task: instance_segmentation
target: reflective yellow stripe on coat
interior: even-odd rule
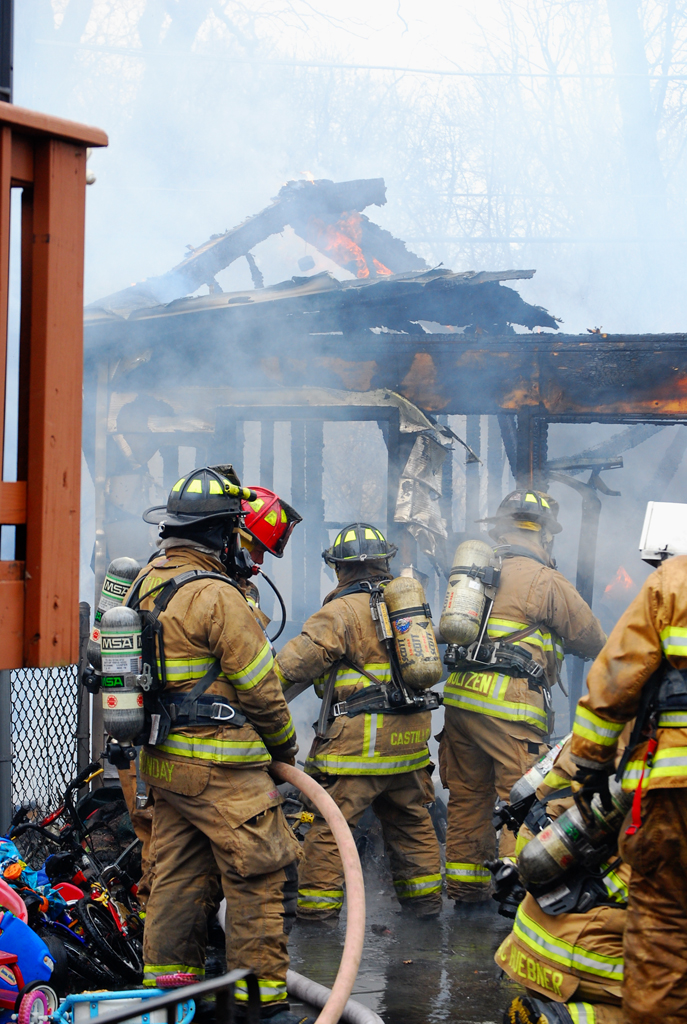
[[[546,711],[530,704],[508,701],[504,699],[511,677],[495,672],[476,673],[472,672],[455,672],[450,674],[444,688],[444,704],[508,721],[518,722],[546,732],[548,727]]]
[[[253,764],[270,763],[271,757],[262,741],[249,739],[235,740],[222,739],[216,736],[206,738],[170,733],[164,742],[157,745],[156,749],[169,754],[225,764]]]
[[[519,906],[513,928],[514,933],[522,944],[526,946],[535,954],[560,965],[566,970],[589,974],[601,978],[607,979],[620,984],[623,979],[623,957],[610,957],[585,949],[579,945],[574,945],[558,937],[553,936],[526,914]]]
[[[383,727],[385,715],[376,713],[365,713],[360,716],[364,721],[361,753],[354,755],[327,753],[326,747],[312,758],[307,759],[306,770],[314,769],[326,774],[349,775],[395,775],[418,770],[427,766],[430,760],[426,744],[421,751],[405,754],[381,755],[376,753],[377,731]],[[357,687],[358,692],[376,685],[356,669],[342,665],[337,668],[335,690],[340,687]],[[363,667],[381,683],[391,683],[391,668],[389,662],[381,663],[365,663]],[[316,690],[321,697],[328,677],[324,675],[315,681]]]
[[[546,653],[554,653],[558,661],[562,661],[564,657],[564,652],[562,644],[556,634],[540,626],[526,637],[512,642],[516,646],[531,645],[539,648]],[[507,638],[509,634],[529,628],[529,624],[496,617],[490,617],[488,622],[487,631],[490,638],[495,639]]]
[[[572,1003],[568,1002],[566,1007],[574,1024],[596,1024],[596,1015],[594,1005],[589,1003],[581,1002]]]
[[[625,726],[625,723],[612,722],[599,716],[585,706],[578,703],[573,726],[573,736],[577,736],[603,747],[612,747],[616,745],[619,736]]]
[[[663,629],[660,634],[661,645],[665,656],[687,657],[687,628],[683,627],[679,627],[671,625]]]
[[[642,784],[642,792],[646,790],[650,781],[676,777],[687,778],[687,746],[679,747],[660,747],[654,756],[653,765],[650,770],[646,768]],[[622,782],[622,788],[627,791],[632,791],[636,790],[645,767],[644,759],[629,761],[624,771]]]
[[[307,767],[314,767],[326,773],[341,775],[377,774],[384,775],[400,774],[417,770],[426,767],[429,763],[429,753],[426,747],[424,751],[405,756],[384,756],[376,755],[367,759],[358,756],[317,754],[315,758],[307,761]]]

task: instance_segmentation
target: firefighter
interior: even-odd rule
[[[163,584],[191,571],[217,573],[221,579],[185,579],[157,617],[163,632],[167,686],[161,697],[162,705],[176,717],[166,738],[155,738],[141,751],[140,770],[154,798],[153,839],[155,861],[144,935],[144,984],[153,985],[160,974],[180,973],[200,978],[204,975],[207,916],[219,873],[227,908],[227,968],[246,968],[259,976],[261,1017],[277,1024],[296,1024],[299,1018],[288,1012],[286,987],[287,937],[295,907],[299,846],[282,813],[280,796],[267,770],[272,759],[293,763],[297,749],[294,727],[275,672],[270,645],[234,579],[245,560],[239,557],[237,529],[241,514],[235,474],[229,465],[195,470],[174,484],[166,506],[147,510],[144,521],[160,524],[161,554],[142,570],[127,600],[138,593],[141,609],[152,611]],[[235,990],[240,1013],[245,1006],[248,989],[240,980]],[[188,693],[195,689],[197,695],[189,706]],[[213,680],[204,690],[197,684]]]
[[[427,743],[431,729],[430,711],[403,715],[359,713],[354,717],[328,715],[326,707],[320,717],[326,735],[314,741],[305,768],[332,796],[352,829],[370,806],[381,822],[385,846],[388,851],[396,895],[401,905],[423,918],[438,915],[442,902],[439,846],[427,807],[426,769],[429,763]],[[323,601],[323,607],[307,620],[300,635],[288,642],[278,654],[277,669],[285,689],[296,683],[313,682],[320,698],[327,693],[329,680],[334,683],[333,706],[377,681],[391,683],[391,668],[387,651],[378,639],[370,608],[370,585],[383,584],[392,578],[387,567],[396,550],[375,527],[357,522],[344,528],[322,558],[336,570],[337,586]],[[322,818],[316,815],[304,842],[304,858],[299,872],[298,919],[334,922],[343,908],[343,867],[332,833]]]
[[[552,915],[546,913],[531,893],[527,892],[517,909],[512,932],[501,944],[495,955],[495,961],[511,979],[527,988],[526,995],[514,997],[504,1015],[504,1024],[623,1024],[624,1019],[620,1003],[623,972],[623,945],[630,867],[624,863],[601,866],[609,869],[602,879],[605,892],[595,904],[583,912],[573,911]],[[569,738],[536,792],[536,801],[518,832],[516,851],[518,855],[534,833],[529,826],[538,831],[565,812],[573,803],[571,786],[577,768],[570,756],[571,742]],[[512,891],[512,881],[503,894],[508,899]],[[561,878],[560,887],[564,890],[565,880]]]
[[[582,807],[594,791],[606,794],[618,738],[625,724],[637,714],[638,724],[630,740],[631,754],[622,774],[623,789],[636,791],[632,812],[620,833],[620,853],[632,869],[624,944],[625,973],[623,989],[623,1010],[628,1024],[648,1024],[659,1020],[667,1024],[687,1020],[687,687],[684,674],[687,669],[687,556],[667,559],[645,582],[640,592],[617,623],[588,675],[588,692],[579,701],[573,727],[572,753],[583,786],[578,798]]]
[[[244,513],[243,526],[238,530],[241,546],[249,552],[252,562],[258,566],[263,566],[265,553],[269,553],[278,558],[282,558],[287,544],[296,525],[302,521],[302,517],[288,504],[274,492],[266,488],[258,487],[250,487],[256,496],[250,500],[243,498],[242,509]],[[266,628],[270,620],[260,609],[260,596],[257,587],[249,579],[239,581],[247,601],[254,611],[261,625]]]
[[[544,744],[552,724],[550,688],[556,683],[564,650],[586,658],[595,657],[606,638],[596,617],[568,580],[557,571],[551,553],[554,535],[562,530],[557,521],[558,505],[549,495],[531,489],[509,493],[502,501],[495,516],[484,521],[494,524],[489,535],[498,542],[497,552],[503,557],[500,582],[488,623],[488,637],[523,647],[544,670],[542,681],[519,677],[517,668],[508,673],[493,671],[457,671],[450,674],[444,689],[445,726],[440,738],[440,769],[443,785],[449,789],[446,871],[447,894],[456,901],[456,909],[489,900],[491,877],[483,862],[494,858],[495,832],[491,820],[495,798],[506,799],[513,785],[546,749]],[[501,834],[499,856],[511,855],[514,849],[514,837],[504,829]]]
[[[254,564],[262,566],[266,552],[281,558],[295,526],[302,521],[302,517],[272,490],[259,487],[248,487],[256,496],[251,500],[243,499],[240,505],[244,514],[243,525],[238,530],[241,546],[247,550]],[[150,890],[151,844],[152,818],[152,801],[141,807],[138,803],[146,800],[146,788],[139,776],[137,761],[132,763],[126,768],[120,768],[118,772],[122,789],[134,830],[141,843],[142,876],[138,884],[137,896],[144,909]],[[260,595],[258,589],[250,579],[240,578],[238,582],[248,603],[264,630],[268,627],[270,620],[260,607]]]

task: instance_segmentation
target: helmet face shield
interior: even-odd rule
[[[388,543],[382,532],[368,523],[353,523],[342,529],[336,538],[332,546],[323,552],[322,556],[326,564],[337,567],[348,563],[371,561],[389,561],[397,552],[396,546]]]
[[[274,492],[266,488],[254,487],[250,489],[256,494],[254,500],[242,502],[242,510],[245,516],[244,528],[258,544],[275,556],[281,558],[293,530],[297,523],[302,522],[302,517],[287,503]]]

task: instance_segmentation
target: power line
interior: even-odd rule
[[[580,80],[589,79],[612,80],[621,79],[645,79],[651,82],[678,81],[687,81],[687,74],[651,75],[629,73],[601,72],[574,73],[570,72],[537,72],[503,71],[486,72],[379,65],[356,64],[333,62],[292,60],[284,58],[264,59],[233,57],[211,53],[198,53],[191,51],[154,50],[130,47],[118,47],[85,43],[68,43],[55,40],[37,39],[36,45],[143,58],[147,57],[209,61],[230,64],[318,69],[334,69],[358,71],[382,71],[443,77],[474,78],[494,78],[509,79],[521,78],[557,80],[562,79]]]

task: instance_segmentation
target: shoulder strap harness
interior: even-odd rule
[[[246,716],[222,696],[204,697],[205,692],[221,673],[221,663],[216,661],[187,694],[163,697],[159,694],[166,689],[167,681],[163,626],[159,617],[168,606],[170,601],[183,586],[201,580],[213,580],[233,586],[246,599],[237,582],[222,573],[199,570],[188,570],[158,585],[141,595],[141,587],[148,574],[140,578],[131,589],[125,605],[137,610],[143,621],[142,636],[143,688],[146,707],[151,714],[151,728],[149,742],[153,745],[164,741],[172,726],[183,727],[208,725],[214,722],[240,727],[247,721]],[[141,601],[157,592],[152,610],[140,609]],[[160,668],[157,672],[158,653]]]

